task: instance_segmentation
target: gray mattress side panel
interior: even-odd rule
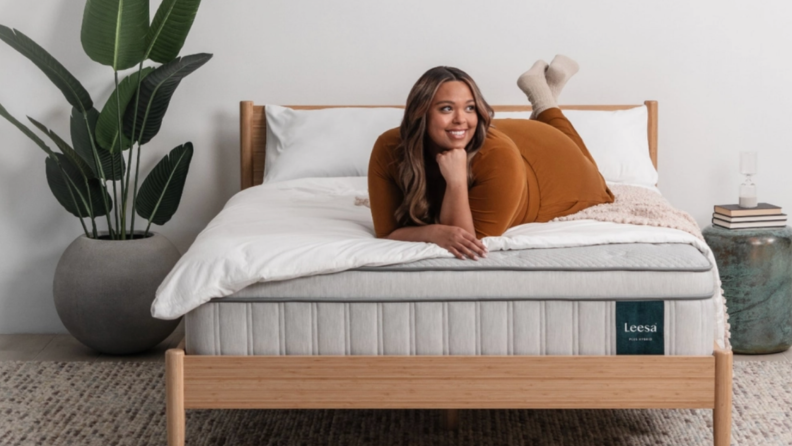
[[[186,348],[188,354],[211,355],[614,355],[616,351],[615,301],[484,301],[480,302],[399,302],[363,303],[294,302],[209,302],[186,315]],[[711,300],[665,301],[665,351],[667,355],[707,355],[712,353],[714,330],[713,304]]]
[[[626,300],[707,299],[714,294],[716,282],[713,271],[693,272],[626,271],[490,271],[461,272],[447,271],[382,273],[361,271],[347,271],[340,273],[310,276],[290,280],[256,283],[222,299],[226,301],[268,300],[278,301],[376,302],[381,301],[486,300],[513,299]]]
[[[624,243],[574,247],[533,249],[490,252],[488,256],[475,262],[460,261],[454,258],[434,258],[392,265],[359,267],[354,270],[375,272],[412,271],[471,271],[494,270],[529,271],[671,271],[708,271],[712,269],[709,259],[692,245],[668,243],[655,244],[645,243]]]

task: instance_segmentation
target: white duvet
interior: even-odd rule
[[[252,187],[235,195],[201,233],[158,288],[152,307],[152,316],[162,319],[174,319],[185,314],[213,298],[225,297],[257,282],[283,280],[312,275],[337,272],[363,266],[394,264],[439,257],[453,257],[448,251],[433,244],[375,239],[369,207],[355,205],[355,197],[367,196],[367,179],[363,177],[301,179]],[[707,245],[692,235],[676,229],[581,220],[575,221],[525,224],[509,229],[502,237],[488,237],[483,240],[489,251],[580,246],[615,243],[684,243],[693,245],[707,255],[714,266],[715,262]],[[723,347],[724,330],[723,305],[719,291],[716,300],[716,338]]]

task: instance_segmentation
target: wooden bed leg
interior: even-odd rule
[[[715,402],[713,412],[713,424],[714,446],[730,446],[732,418],[732,372],[733,356],[732,351],[728,351],[716,349],[714,353],[715,357]]]
[[[184,446],[185,442],[185,418],[184,395],[184,349],[170,349],[166,351],[166,409],[168,446]]]
[[[444,427],[448,430],[456,430],[458,427],[458,409],[445,409],[443,412]]]

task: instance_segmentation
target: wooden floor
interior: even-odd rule
[[[164,362],[164,354],[167,349],[177,346],[184,335],[183,324],[180,324],[174,333],[159,345],[148,352],[135,355],[119,356],[102,355],[82,345],[69,334],[22,334],[0,335],[0,360],[43,361],[155,361]],[[785,352],[771,355],[734,355],[734,361],[783,361],[792,362],[792,349]]]
[[[170,348],[176,347],[184,336],[183,322],[181,323],[170,337],[151,350],[140,354],[120,356],[104,355],[94,351],[83,345],[69,334],[20,334],[0,335],[0,360],[35,361],[147,361],[164,362],[165,351]]]

